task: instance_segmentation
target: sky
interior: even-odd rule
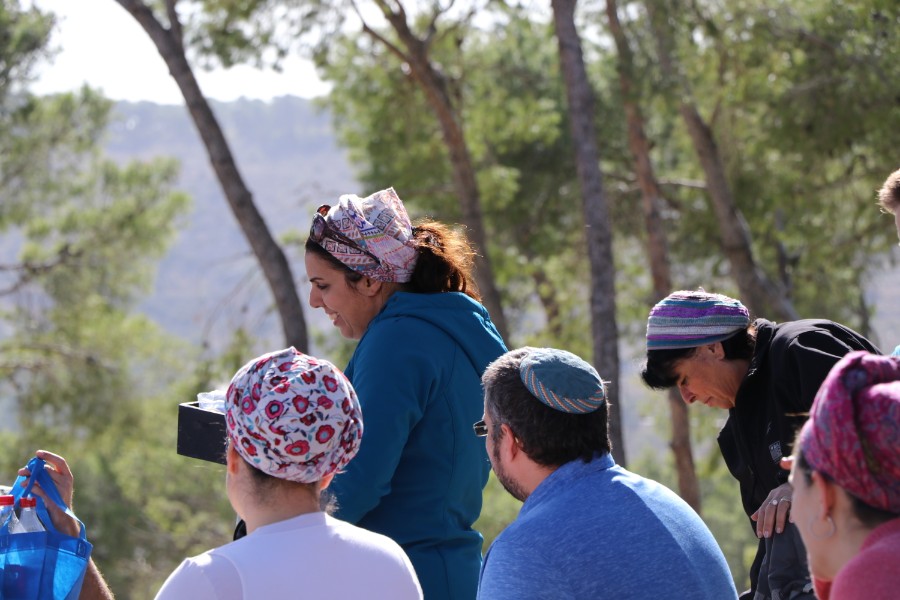
[[[183,100],[179,90],[151,41],[137,22],[113,0],[32,0],[34,5],[58,15],[58,24],[52,35],[51,46],[59,50],[52,62],[39,66],[37,80],[31,87],[32,92],[40,95],[74,90],[86,83],[94,88],[99,88],[110,100],[149,101],[161,104],[182,104]],[[285,61],[283,72],[263,71],[245,66],[206,72],[199,69],[195,71],[202,91],[209,98],[228,102],[241,97],[268,100],[278,96],[293,95],[307,98],[324,94],[328,88],[316,75],[312,63],[296,58]]]

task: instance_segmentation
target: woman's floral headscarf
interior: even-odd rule
[[[323,248],[349,268],[378,281],[405,283],[410,281],[417,259],[417,249],[413,236],[411,223],[405,207],[393,188],[387,188],[362,199],[354,194],[341,195],[337,205],[329,207],[325,217],[330,226],[376,257],[378,261],[326,235],[320,243]]]
[[[240,455],[251,465],[272,476],[301,483],[313,483],[344,467],[357,453],[363,432],[361,410],[355,392],[346,376],[330,362],[306,355],[291,347],[256,358],[240,369],[231,381],[226,397],[226,424],[230,440]]]

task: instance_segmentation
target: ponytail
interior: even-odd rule
[[[464,235],[439,222],[425,221],[413,228],[413,236],[419,252],[411,280],[408,284],[409,292],[420,293],[461,292],[480,302],[481,298],[472,274],[476,252]]]

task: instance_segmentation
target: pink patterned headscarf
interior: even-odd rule
[[[251,465],[272,476],[301,483],[313,483],[344,467],[358,452],[363,430],[361,411],[355,392],[346,376],[330,362],[306,355],[292,347],[258,357],[241,368],[231,381],[226,398],[226,427],[231,442],[241,456]]]
[[[380,281],[403,283],[410,281],[416,263],[417,249],[413,238],[411,221],[403,204],[393,188],[386,188],[363,199],[351,194],[341,196],[337,205],[331,207],[325,218],[331,226],[379,258],[380,264],[368,256],[327,237],[321,241],[322,247],[346,266],[366,276]]]
[[[863,352],[853,352],[842,358],[832,369],[820,388],[811,409],[810,417],[803,427],[799,436],[800,448],[811,467],[831,477],[840,487],[869,505],[887,511],[900,514],[900,358],[876,355]]]

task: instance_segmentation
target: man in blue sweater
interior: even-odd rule
[[[487,450],[496,476],[510,494],[524,502],[517,519],[498,536],[486,555],[480,576],[478,598],[486,600],[521,599],[580,599],[679,598],[722,600],[738,596],[723,554],[702,520],[687,504],[663,485],[634,474],[616,465],[610,453],[605,385],[594,368],[575,355],[562,350],[525,348],[506,353],[488,367],[482,378],[485,398],[484,420],[475,424],[475,434],[487,437]]]

